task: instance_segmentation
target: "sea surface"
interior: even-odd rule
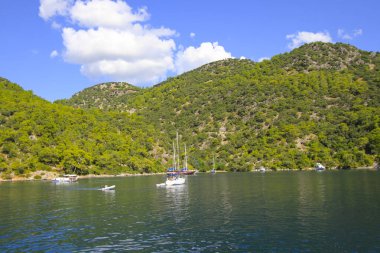
[[[327,171],[325,172],[288,172],[199,174],[187,177],[186,185],[168,188],[158,188],[155,184],[164,182],[164,175],[82,179],[76,183],[66,184],[56,184],[46,181],[24,182],[0,182],[0,252],[125,252],[129,251],[148,252],[380,252],[380,171]],[[97,189],[105,185],[116,185],[116,190],[105,192]]]

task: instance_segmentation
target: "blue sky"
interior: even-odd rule
[[[8,79],[50,101],[70,97],[75,93],[87,87],[106,81],[126,81],[135,85],[146,87],[209,62],[230,57],[239,58],[243,57],[256,61],[289,51],[305,43],[315,41],[345,42],[367,51],[379,51],[380,39],[379,29],[380,25],[380,0],[321,0],[317,1],[293,0],[284,1],[276,0],[257,1],[253,0],[220,1],[212,0],[195,0],[191,1],[169,0],[127,0],[25,0],[21,1],[9,0],[0,0],[0,24],[0,76]]]

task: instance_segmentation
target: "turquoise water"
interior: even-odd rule
[[[64,185],[56,185],[50,182],[28,182],[0,183],[0,252],[115,252],[119,251],[162,252],[380,252],[380,173],[373,171],[340,171],[319,173],[313,172],[238,173],[200,174],[188,177],[186,185],[172,188],[157,188],[156,184],[164,181],[164,176],[122,177],[95,179],[83,179],[76,183]],[[106,184],[116,186],[116,192],[104,192],[96,189]]]

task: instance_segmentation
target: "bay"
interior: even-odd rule
[[[156,184],[165,181],[162,175],[134,177],[95,178],[83,179],[71,184],[55,184],[43,181],[25,182],[0,182],[0,252],[122,252],[129,251],[152,252],[380,252],[380,173],[375,171],[327,171],[322,173],[312,172],[227,173],[188,175],[186,185],[169,188],[157,188]],[[116,190],[104,192],[97,189],[105,185],[116,185]]]

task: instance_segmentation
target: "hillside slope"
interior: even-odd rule
[[[374,67],[374,61],[376,61],[377,53],[373,52],[367,52],[359,49],[349,44],[337,43],[336,44],[319,42],[314,42],[316,43],[307,44],[295,49],[289,53],[278,55],[272,58],[271,61],[276,65],[287,70],[294,70],[305,73],[316,70],[333,70],[337,71],[347,69],[352,69],[365,67],[372,68]]]
[[[288,53],[276,56],[269,60],[259,63],[248,60],[229,59],[212,63],[170,79],[151,88],[142,90],[136,93],[119,96],[117,100],[112,100],[110,107],[131,112],[141,116],[165,136],[166,147],[169,147],[176,131],[180,132],[182,142],[186,142],[190,148],[190,162],[194,167],[206,170],[211,167],[212,157],[215,153],[219,169],[244,171],[263,166],[275,169],[296,169],[312,167],[315,162],[321,162],[330,167],[348,168],[373,165],[380,152],[380,54],[363,51],[349,45],[317,42],[305,45]]]
[[[124,96],[125,100],[125,95],[132,94],[137,92],[142,89],[129,84],[124,82],[110,82],[96,85],[85,89],[73,95],[69,100],[65,99],[60,100],[56,101],[56,103],[73,106],[79,108],[98,108],[104,110],[122,110],[123,108],[121,107],[122,103],[118,103],[117,101],[119,97]]]
[[[20,86],[0,77],[0,176],[4,179],[9,179],[15,176],[30,177],[35,171],[53,171],[57,173],[98,174],[108,174],[154,172],[164,169],[158,157],[162,157],[162,151],[159,147],[160,138],[152,126],[147,125],[141,118],[125,113],[108,113],[97,110],[84,110],[51,103],[36,96],[30,91],[24,91]]]

